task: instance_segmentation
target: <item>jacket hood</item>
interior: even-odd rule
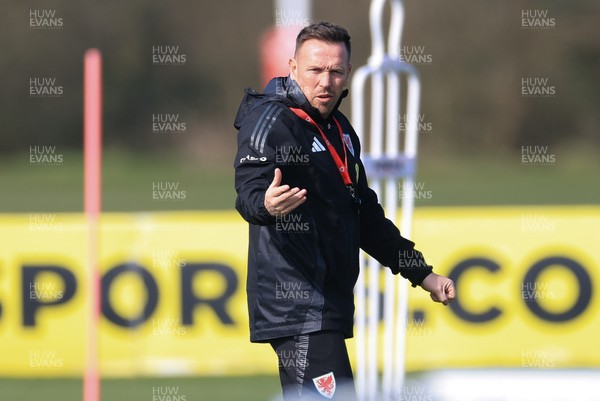
[[[328,118],[324,119],[316,108],[311,105],[296,82],[288,76],[284,77],[276,77],[271,80],[264,89],[263,93],[259,93],[250,88],[245,89],[245,95],[238,110],[234,124],[235,128],[239,129],[243,121],[252,109],[260,104],[271,101],[281,102],[288,107],[294,107],[303,109],[309,116],[319,123],[326,123],[330,121],[340,105],[342,101],[348,94],[348,89],[344,90],[337,103]]]

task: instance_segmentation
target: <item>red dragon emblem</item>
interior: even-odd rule
[[[333,397],[335,392],[336,386],[335,378],[333,372],[330,372],[326,374],[312,379],[319,393],[330,400]]]

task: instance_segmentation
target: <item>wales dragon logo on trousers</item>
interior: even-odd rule
[[[335,378],[333,372],[330,372],[326,374],[312,379],[319,393],[330,400],[334,395],[336,388],[336,383]]]

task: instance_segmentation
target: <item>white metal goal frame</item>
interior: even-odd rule
[[[385,48],[384,21],[386,0],[372,0],[370,7],[370,26],[372,41],[372,53],[367,64],[356,70],[352,82],[352,123],[361,141],[365,138],[365,110],[366,82],[371,79],[369,146],[369,151],[362,157],[372,189],[379,195],[389,219],[396,220],[400,195],[399,191],[402,187],[401,208],[402,214],[400,228],[403,236],[410,238],[414,204],[414,179],[416,171],[418,135],[417,129],[420,97],[420,82],[418,72],[413,66],[401,61],[400,52],[404,13],[402,0],[390,0],[390,20],[387,53]],[[380,299],[380,264],[374,259],[362,254],[360,264],[361,272],[355,289],[356,299],[356,387],[359,401],[401,400],[404,384],[407,313],[407,282],[386,271],[383,298],[383,337],[381,342],[379,333]],[[407,80],[406,127],[403,147],[400,142],[401,81],[404,74]],[[379,367],[380,354],[382,358],[382,371],[380,376]]]

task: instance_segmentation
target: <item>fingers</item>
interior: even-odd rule
[[[268,191],[267,192],[271,197],[275,198],[279,198],[283,196],[290,191],[290,189],[289,185],[285,185],[281,186],[275,187],[270,187]],[[298,190],[298,187],[293,189]],[[285,200],[285,198],[282,199]]]
[[[455,299],[455,290],[454,283],[451,281],[449,281],[446,285],[445,292],[450,303],[451,302]]]
[[[279,213],[283,215],[287,214],[291,212],[299,206],[306,201],[306,190],[302,190],[295,195],[289,198],[284,202],[280,206],[281,210]]]
[[[304,189],[300,190],[300,189],[296,187],[285,191],[278,195],[274,196],[274,201],[284,207],[291,203],[295,203],[298,200],[306,196],[307,191]]]
[[[306,195],[307,191],[305,189],[293,188],[276,197],[272,198],[273,214],[288,214],[303,203],[306,199]]]
[[[437,294],[435,293],[431,293],[430,295],[431,299],[435,302],[441,303],[446,306],[449,302],[447,297],[444,295],[440,295],[444,293]]]
[[[446,306],[450,304],[455,298],[455,290],[453,282],[447,278],[447,281],[439,288],[430,294],[430,296],[433,301],[441,303]]]

